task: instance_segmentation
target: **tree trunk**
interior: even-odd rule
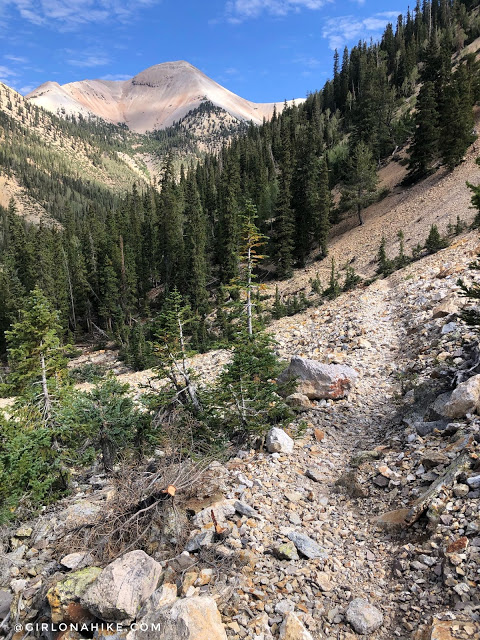
[[[73,330],[75,333],[77,328],[76,321],[76,315],[74,299],[72,283],[68,261],[66,253],[64,249],[62,248],[64,259],[65,267],[67,275],[69,290],[70,301],[72,310],[72,324]]]
[[[102,457],[104,469],[106,473],[110,473],[113,471],[113,467],[114,453],[111,441],[104,433],[102,433],[100,442],[102,453]]]
[[[359,221],[359,225],[361,226],[365,223],[364,222],[362,214],[362,208],[360,204],[358,204],[357,207],[357,213]]]
[[[248,271],[247,294],[247,307],[248,329],[248,335],[251,336],[253,335],[252,314],[251,290],[252,286],[252,266],[251,253],[251,249],[249,246],[248,251]]]
[[[51,402],[49,394],[47,382],[46,369],[45,358],[43,352],[40,355],[41,366],[42,386],[42,392],[44,403],[44,411],[45,419],[49,421],[51,409]]]

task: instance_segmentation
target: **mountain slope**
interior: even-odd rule
[[[86,117],[96,116],[110,122],[125,124],[132,130],[141,133],[165,128],[184,118],[188,113],[207,101],[222,109],[239,121],[252,121],[257,124],[272,116],[275,105],[279,111],[283,107],[282,103],[256,104],[240,97],[221,86],[185,60],[159,64],[148,68],[127,81],[86,80],[67,84],[62,86],[54,82],[47,82],[28,94],[27,99],[35,104],[55,113],[72,115],[81,114]]]
[[[132,189],[134,183],[145,184],[149,179],[149,174],[142,157],[135,155],[131,148],[136,135],[107,123],[95,122],[70,123],[32,104],[14,90],[0,82],[0,205],[6,207],[12,197],[15,201],[17,212],[36,222],[46,214],[58,220],[68,207],[85,212],[90,204],[102,202],[110,204],[114,198],[124,192]]]

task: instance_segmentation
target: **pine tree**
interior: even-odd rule
[[[332,300],[338,297],[341,292],[341,288],[336,270],[334,257],[331,260],[331,268],[330,273],[329,286],[323,291],[322,295],[327,298]]]
[[[42,414],[46,422],[50,419],[52,404],[49,382],[52,380],[58,383],[60,376],[64,373],[66,365],[65,350],[61,343],[60,337],[62,332],[57,313],[52,309],[46,297],[38,287],[29,294],[25,308],[20,311],[20,318],[6,333],[8,362],[10,371],[9,376],[9,383],[16,393],[29,393],[39,400]],[[37,387],[41,390],[35,393]]]
[[[378,265],[377,269],[377,273],[382,275],[386,277],[392,273],[394,269],[394,265],[392,261],[387,257],[386,250],[386,240],[383,236],[378,252],[377,257],[377,263]]]
[[[161,269],[162,279],[168,291],[182,283],[184,276],[184,266],[183,262],[184,250],[182,207],[178,189],[175,180],[172,158],[169,154],[165,167],[160,194],[158,198],[159,230],[159,249],[160,253],[159,262]]]
[[[342,205],[349,209],[354,208],[356,211],[360,225],[363,225],[363,219],[362,212],[364,208],[373,202],[376,196],[378,180],[376,169],[371,150],[364,142],[359,142],[353,151],[352,155],[347,162],[346,172],[346,176],[341,194],[341,201]]]
[[[185,289],[193,310],[203,316],[207,310],[208,301],[207,282],[207,258],[206,253],[207,237],[206,220],[198,192],[195,176],[191,175],[186,182],[185,189],[185,252],[186,276]]]
[[[285,123],[282,130],[282,156],[280,166],[279,186],[276,207],[276,223],[275,256],[279,278],[286,278],[291,276],[293,272],[293,260],[294,238],[295,227],[294,220],[294,213],[291,206],[292,154],[288,127]]]
[[[155,354],[159,363],[155,370],[159,379],[167,378],[172,386],[164,391],[162,409],[173,407],[177,404],[196,415],[200,412],[201,406],[194,381],[194,374],[187,364],[187,356],[188,340],[186,329],[193,319],[190,306],[185,303],[178,289],[174,288],[168,295],[156,324],[156,339],[154,343]]]
[[[467,186],[472,193],[471,201],[473,208],[477,209],[477,212],[474,221],[472,225],[473,228],[480,228],[480,185],[474,185],[468,182],[467,181]],[[480,158],[476,158],[476,164],[480,167]]]
[[[468,147],[475,139],[472,133],[473,127],[472,97],[470,83],[465,65],[461,65],[444,91],[444,98],[440,114],[441,131],[440,142],[440,150],[443,161],[450,170],[460,163]]]
[[[223,284],[227,284],[238,275],[238,249],[240,228],[239,195],[240,178],[239,173],[238,159],[234,154],[226,163],[220,178],[219,195],[219,212],[217,244],[216,250],[221,272],[221,280]]]
[[[413,141],[410,150],[409,173],[412,179],[416,180],[421,178],[429,173],[431,165],[437,154],[439,136],[437,107],[435,97],[435,88],[433,82],[427,81],[422,86],[419,93],[417,104],[417,110],[415,116],[415,129]]]
[[[425,243],[425,247],[429,253],[434,253],[446,247],[448,243],[446,239],[441,237],[437,225],[432,224],[430,229],[429,234]]]
[[[266,256],[259,254],[257,250],[265,244],[266,237],[260,234],[259,230],[255,223],[257,216],[257,211],[255,206],[251,201],[247,201],[243,217],[242,236],[239,258],[239,267],[240,276],[233,283],[245,296],[245,310],[247,321],[247,336],[253,336],[253,318],[255,305],[253,301],[253,293],[256,286],[256,275],[254,271],[258,265]]]
[[[328,168],[326,158],[324,157],[320,160],[319,173],[318,206],[316,213],[316,218],[314,227],[315,231],[315,239],[320,249],[320,255],[325,258],[328,252],[327,243],[330,226],[331,193],[329,186]]]

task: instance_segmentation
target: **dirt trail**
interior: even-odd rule
[[[345,620],[345,611],[352,597],[364,597],[381,610],[385,620],[380,630],[367,636],[373,640],[412,640],[420,625],[426,622],[431,614],[448,610],[456,596],[443,585],[441,564],[422,524],[407,530],[386,529],[377,523],[374,517],[408,505],[437,476],[421,469],[421,457],[432,448],[444,452],[448,442],[441,438],[407,441],[407,434],[399,416],[404,372],[420,359],[426,368],[443,348],[455,352],[455,339],[440,333],[445,320],[432,321],[432,310],[440,299],[456,288],[457,273],[466,270],[478,238],[474,232],[460,239],[457,246],[430,257],[364,289],[352,292],[321,308],[277,321],[272,327],[283,356],[302,355],[323,361],[344,362],[359,371],[358,385],[346,400],[315,403],[315,408],[301,416],[309,425],[291,455],[258,455],[242,469],[256,484],[241,497],[265,517],[265,525],[245,533],[249,548],[261,552],[284,539],[292,529],[309,535],[330,555],[326,561],[299,560],[293,563],[273,561],[269,555],[260,552],[251,581],[265,592],[265,599],[274,613],[284,600],[291,601],[316,640],[352,640],[357,637]],[[352,457],[377,448],[379,459],[365,463],[352,476]],[[435,277],[447,266],[453,271],[445,278]],[[322,441],[316,441],[315,429],[325,432]],[[317,482],[308,477],[307,470],[316,472]],[[431,332],[419,338],[417,329]],[[378,471],[384,467],[390,480]],[[461,512],[465,505],[451,507]],[[461,629],[456,637],[466,638]],[[326,581],[328,588],[317,588]],[[442,535],[449,538],[449,528]]]

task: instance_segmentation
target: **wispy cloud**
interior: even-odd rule
[[[27,58],[21,56],[9,55],[4,55],[4,59],[8,60],[15,63],[22,64],[26,64],[29,62]]]
[[[18,73],[14,70],[6,66],[0,65],[0,82],[9,86],[12,86],[14,82],[18,77]]]
[[[0,65],[0,78],[9,78],[18,76],[18,73],[14,70],[6,66]]]
[[[226,11],[228,20],[233,23],[238,23],[250,18],[255,18],[259,16],[263,13],[267,13],[276,16],[284,16],[291,12],[297,12],[303,9],[318,10],[333,0],[230,0],[227,4]]]
[[[380,37],[388,21],[396,19],[400,12],[390,11],[374,14],[373,16],[362,19],[351,15],[349,16],[337,17],[327,20],[322,31],[322,36],[329,41],[329,45],[332,50],[341,48],[345,45],[360,40],[370,39],[371,37],[375,39]]]
[[[37,25],[49,25],[53,24],[68,29],[74,29],[88,23],[111,21],[126,22],[130,20],[138,10],[156,4],[162,0],[0,0],[0,7],[16,10],[24,20]]]
[[[122,74],[108,74],[103,76],[102,75],[101,79],[107,81],[123,81],[130,80],[131,76],[130,75]]]
[[[86,49],[88,50],[80,51],[66,50],[65,53],[67,57],[66,62],[71,65],[76,67],[85,68],[98,67],[108,65],[111,61],[110,57],[103,51],[94,49]]]
[[[36,88],[36,85],[32,84],[28,84],[30,85],[27,85],[20,87],[18,91],[23,95],[26,95],[32,91]]]

